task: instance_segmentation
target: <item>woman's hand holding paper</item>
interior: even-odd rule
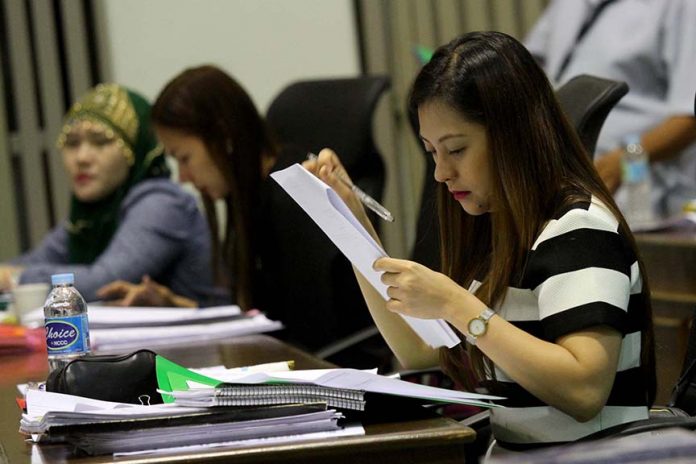
[[[331,149],[325,148],[319,152],[318,156],[312,157],[301,165],[328,185],[338,194],[358,220],[379,244],[380,242],[378,237],[362,203],[348,185],[353,184],[349,176],[342,164],[337,154]]]
[[[381,279],[384,284],[388,285],[387,293],[390,298],[385,305],[388,310],[409,316],[425,319],[444,319],[452,322],[452,314],[476,316],[486,306],[473,295],[444,274],[432,270],[416,262],[392,258],[381,258],[374,262],[374,270],[383,271]]]

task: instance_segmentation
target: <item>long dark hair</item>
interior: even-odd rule
[[[213,200],[204,193],[203,200],[213,242],[213,260],[216,277],[219,283],[222,278],[218,262],[221,254],[224,262],[233,273],[233,292],[239,305],[245,310],[255,306],[254,287],[256,283],[254,279],[257,252],[254,209],[258,204],[259,191],[262,180],[262,155],[275,157],[276,153],[264,121],[250,97],[238,82],[217,67],[206,65],[187,69],[170,81],[161,92],[152,109],[152,118],[155,125],[182,131],[203,140],[215,164],[223,175],[230,192],[226,199],[227,221],[223,243],[218,242],[218,223]]]
[[[490,308],[502,302],[508,286],[521,275],[528,251],[545,224],[561,208],[579,200],[582,194],[591,194],[604,203],[618,220],[620,233],[627,237],[634,252],[638,256],[632,234],[611,195],[598,175],[578,136],[562,111],[546,76],[527,50],[511,36],[497,32],[476,32],[464,35],[439,48],[417,76],[411,92],[409,104],[410,117],[417,123],[418,107],[428,102],[441,102],[458,111],[465,119],[482,125],[487,129],[490,160],[491,178],[495,179],[491,202],[497,206],[494,214],[471,216],[465,213],[443,184],[438,186],[438,197],[443,272],[467,288],[475,278],[483,282],[476,294]],[[642,296],[645,301],[643,320],[641,363],[650,405],[654,399],[655,389],[654,347],[649,292],[643,265],[639,258],[640,271],[643,279]],[[453,377],[467,386],[493,373],[490,363],[477,348],[469,350],[475,378],[463,377],[465,362],[463,348],[441,352],[442,367]]]

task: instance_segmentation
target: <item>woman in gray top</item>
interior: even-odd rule
[[[224,296],[214,289],[210,261],[210,242],[205,221],[197,208],[194,198],[171,181],[161,148],[157,143],[149,124],[150,105],[144,98],[125,88],[114,84],[100,84],[75,104],[66,115],[65,124],[58,140],[66,170],[72,183],[72,195],[69,219],[52,230],[38,247],[12,261],[10,265],[0,265],[0,287],[9,287],[9,274],[18,275],[18,283],[48,282],[53,273],[74,272],[77,287],[88,301],[97,299],[96,290],[107,283],[119,279],[138,283],[145,275],[165,283],[178,294],[204,304],[218,303]]]

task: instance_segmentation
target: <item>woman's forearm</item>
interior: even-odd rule
[[[501,317],[495,316],[489,320],[487,332],[477,340],[477,346],[501,370],[510,378],[542,401],[574,417],[579,421],[588,420],[598,413],[604,405],[611,389],[617,366],[622,338],[618,332],[608,327],[598,326],[562,337],[555,343],[544,341],[520,329]],[[465,318],[456,318],[450,322],[465,334],[468,322]]]

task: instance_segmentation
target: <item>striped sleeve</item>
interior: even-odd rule
[[[632,270],[635,258],[626,241],[618,232],[618,222],[603,206],[588,202],[566,212],[560,217],[549,222],[530,252],[523,288],[530,288],[537,298],[542,338],[552,341],[564,335],[598,325],[607,325],[626,335],[628,329],[628,312],[632,283]]]
[[[612,326],[623,335],[616,372],[610,394],[604,407],[594,418],[582,423],[549,405],[526,390],[496,365],[495,379],[491,378],[483,384],[489,391],[507,398],[502,404],[507,407],[491,412],[491,427],[498,442],[507,448],[520,449],[569,442],[612,426],[648,417],[646,387],[641,369],[642,334],[647,304],[643,293],[638,263],[629,239],[618,232],[619,224],[610,211],[596,200],[589,198],[568,206],[547,223],[529,253],[522,279],[513,287],[509,287],[505,299],[496,308],[500,316],[532,335],[553,343],[561,336],[600,325]]]

